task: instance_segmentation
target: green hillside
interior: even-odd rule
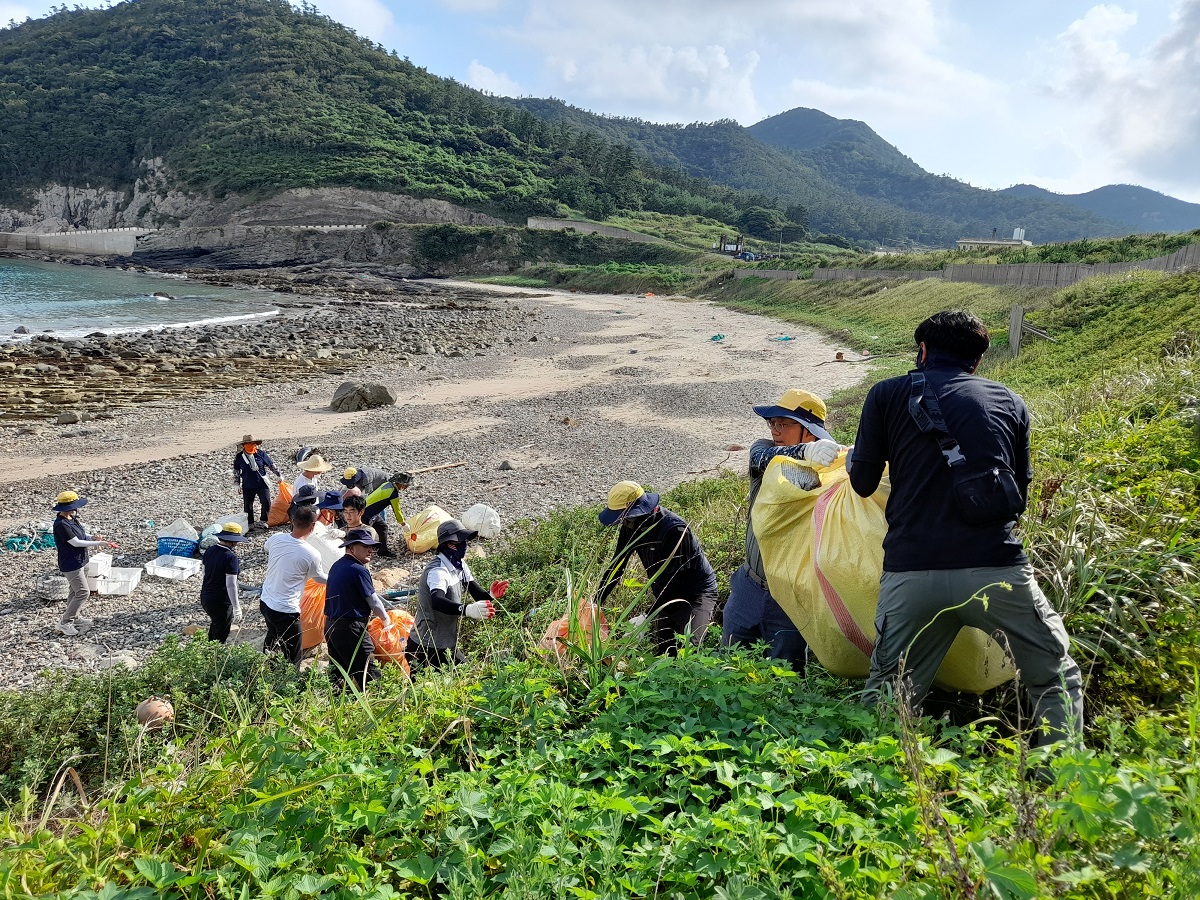
[[[474,568],[480,580],[514,576],[500,615],[469,630],[470,664],[408,681],[395,668],[361,700],[332,698],[328,683],[246,647],[171,640],[143,667],[72,676],[39,692],[0,695],[0,793],[11,803],[0,817],[0,895],[86,898],[405,897],[640,898],[898,900],[1191,900],[1200,893],[1200,691],[1200,584],[1194,562],[1200,543],[1200,448],[1196,435],[1197,275],[1143,274],[1094,279],[1057,294],[959,284],[923,285],[777,283],[756,306],[752,283],[738,282],[745,307],[797,321],[819,314],[822,326],[910,359],[912,323],[937,307],[967,305],[995,325],[1001,349],[1006,305],[1023,301],[1057,342],[1038,342],[1017,360],[987,359],[987,372],[1021,389],[1033,414],[1035,485],[1022,528],[1040,584],[1063,615],[1085,678],[1088,724],[1082,745],[1030,751],[1011,692],[948,707],[948,719],[865,710],[856,700],[860,684],[832,678],[813,664],[803,677],[748,653],[683,652],[678,659],[650,658],[629,632],[628,616],[645,608],[646,588],[631,577],[606,609],[614,637],[599,647],[575,634],[561,658],[533,649],[548,621],[593,592],[613,537],[589,508],[557,511],[540,523],[524,523]],[[663,498],[692,524],[719,571],[726,574],[739,562],[745,479],[727,474],[678,486]],[[151,692],[174,700],[177,721],[161,731],[139,731],[129,710]]]
[[[746,128],[731,120],[685,125],[660,125],[637,119],[596,115],[555,100],[524,99],[506,101],[549,122],[588,130],[610,141],[626,143],[656,162],[745,191],[757,192],[784,208],[793,203],[805,206],[813,229],[874,242],[908,241],[926,245],[949,244],[961,237],[991,235],[993,227],[1010,234],[1012,227],[1025,226],[1039,242],[1121,234],[1129,229],[1081,208],[1049,200],[1022,198],[974,188],[957,180],[927,173],[860,122],[835,119],[815,110],[795,109]]]
[[[343,185],[445,199],[513,220],[570,207],[601,218],[618,209],[642,209],[730,221],[751,203],[737,192],[641,161],[629,148],[555,127],[391,55],[306,5],[296,8],[283,0],[137,0],[98,10],[63,8],[53,15],[0,31],[0,200],[19,204],[26,193],[49,183],[129,189],[137,177],[140,160],[161,157],[186,189],[219,196],[232,191],[260,198],[294,186]]]
[[[1073,205],[1090,211],[1107,219],[1121,223],[1134,232],[1168,232],[1200,229],[1200,204],[1190,203],[1135,185],[1109,185],[1081,194],[1057,194],[1035,186],[1022,184],[1005,189],[999,193],[1015,196],[1039,198]]]

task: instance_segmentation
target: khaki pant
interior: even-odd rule
[[[1059,614],[1053,610],[1034,579],[1032,568],[1027,565],[883,573],[875,624],[877,635],[866,691],[867,702],[875,702],[884,683],[895,680],[902,670],[910,706],[920,706],[944,657],[962,626],[973,626],[993,635],[1010,651],[1036,722],[1045,726],[1047,737],[1034,743],[1044,743],[1083,733],[1082,675],[1069,653],[1069,639]],[[987,607],[978,598],[954,610],[986,587]],[[1000,581],[1011,585],[1011,591],[998,586]]]
[[[66,606],[61,620],[62,624],[73,623],[83,604],[90,596],[90,591],[86,578],[86,566],[72,571],[63,573],[68,582],[69,592]]]

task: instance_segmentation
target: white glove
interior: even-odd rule
[[[233,623],[240,623],[243,621],[244,615],[242,608],[238,606],[233,609],[233,615],[232,619]]]
[[[632,617],[628,620],[630,625],[633,627],[641,626],[645,621],[647,617],[646,615],[637,615]]]
[[[488,599],[471,603],[465,606],[464,611],[464,616],[474,619],[482,619],[494,617],[495,613],[493,604]]]
[[[840,450],[840,446],[837,442],[827,439],[822,439],[815,442],[810,443],[805,446],[805,459],[823,467],[828,467],[836,460]]]

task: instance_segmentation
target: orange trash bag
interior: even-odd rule
[[[279,490],[269,509],[267,522],[269,526],[274,527],[288,523],[288,511],[293,495],[292,488],[288,483],[280,481],[278,486]]]
[[[401,665],[405,672],[411,674],[405,652],[407,640],[415,621],[414,616],[406,611],[397,609],[388,611],[388,615],[393,627],[390,632],[385,632],[379,618],[372,617],[368,624],[368,632],[374,645],[374,658],[382,664],[397,663]]]
[[[601,645],[608,640],[609,629],[603,613],[594,603],[589,601],[580,606],[578,615],[577,630],[574,638],[576,643],[590,646],[597,628]],[[571,638],[571,616],[569,610],[567,615],[550,623],[537,646],[540,650],[552,651],[561,659]]]
[[[302,629],[302,648],[306,650],[324,643],[326,586],[309,579],[302,595],[300,620]]]

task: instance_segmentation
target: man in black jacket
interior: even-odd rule
[[[1037,724],[1036,738],[1058,740],[1083,730],[1082,673],[1069,654],[1069,639],[1061,619],[1040,590],[1014,528],[1031,482],[1028,411],[1020,397],[1000,384],[973,375],[991,340],[981,320],[966,312],[940,312],[920,323],[914,334],[920,348],[915,372],[876,383],[865,400],[856,443],[848,462],[851,485],[861,497],[873,494],[888,463],[892,490],[885,510],[889,529],[884,541],[884,565],[875,625],[877,634],[865,696],[873,703],[884,684],[902,677],[901,696],[914,708],[921,704],[945,655],[961,627],[972,626],[1000,637],[1012,653]],[[967,484],[963,474],[978,473],[975,489]]]
[[[678,650],[678,637],[690,631],[692,645],[699,646],[711,621],[717,593],[716,575],[689,525],[678,515],[659,506],[659,494],[648,493],[637,482],[623,481],[609,491],[607,506],[598,515],[603,525],[620,525],[614,558],[602,577],[597,603],[603,603],[619,583],[621,575],[631,555],[636,553],[651,580],[650,587],[656,603],[649,614],[651,637],[656,653],[674,656]]]

